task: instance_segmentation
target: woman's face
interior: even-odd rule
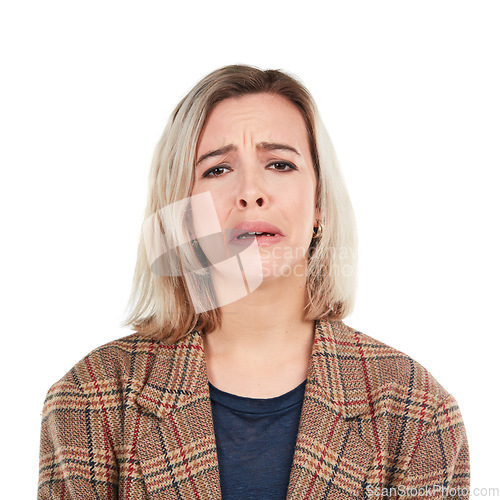
[[[314,227],[319,214],[316,209],[316,177],[311,156],[305,123],[300,112],[291,102],[280,96],[262,93],[227,99],[216,105],[208,117],[198,143],[192,196],[207,191],[211,193],[219,223],[232,245],[248,246],[255,239],[258,243],[264,279],[291,274],[305,276],[305,267]]]

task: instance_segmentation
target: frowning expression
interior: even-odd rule
[[[216,105],[209,115],[198,142],[192,196],[206,191],[211,192],[220,226],[224,229],[233,229],[233,237],[241,241],[247,238],[256,237],[260,247],[265,277],[283,275],[284,269],[298,271],[298,265],[305,269],[306,253],[311,241],[313,228],[319,215],[316,206],[316,176],[311,155],[306,127],[301,113],[295,105],[283,97],[266,93],[259,93],[224,100]]]

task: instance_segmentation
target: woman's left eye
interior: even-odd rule
[[[278,171],[285,172],[283,171],[297,170],[297,168],[294,164],[287,162],[274,162],[270,164],[269,163],[268,167]]]

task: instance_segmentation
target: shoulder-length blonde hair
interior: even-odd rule
[[[216,104],[228,98],[259,93],[269,93],[285,97],[298,108],[304,118],[317,179],[317,205],[322,216],[323,231],[319,237],[312,239],[307,268],[307,287],[309,300],[305,309],[307,319],[341,319],[350,313],[354,304],[356,281],[357,241],[354,217],[349,197],[338,164],[334,148],[320,119],[315,103],[306,88],[293,77],[279,70],[264,70],[242,65],[232,65],[218,69],[204,78],[182,99],[173,112],[155,151],[149,178],[149,192],[144,220],[163,207],[190,196],[194,180],[193,176],[197,143],[208,115]],[[129,305],[129,314],[123,324],[142,334],[173,343],[195,328],[208,333],[220,325],[221,315],[219,308],[196,314],[183,276],[161,276],[152,274],[142,233]]]

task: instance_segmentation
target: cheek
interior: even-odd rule
[[[191,211],[189,219],[191,221],[190,224],[194,233],[192,236],[196,238],[201,238],[220,231],[220,226],[218,217],[217,208],[214,201],[215,199],[209,191],[201,191],[199,192],[194,188],[191,193],[190,202],[190,207]]]
[[[316,208],[316,194],[314,186],[299,186],[291,192],[289,191],[285,194],[285,198],[288,198],[288,203],[293,203],[293,211],[295,219],[305,224],[311,224],[311,231],[314,224]]]
[[[193,229],[196,237],[200,237],[217,234],[225,227],[225,222],[227,218],[228,211],[227,200],[218,193],[206,190],[198,192],[197,190],[193,189],[191,198],[192,220]]]

